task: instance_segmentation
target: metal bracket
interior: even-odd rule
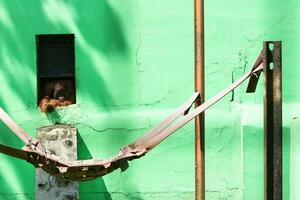
[[[265,77],[264,117],[264,137],[265,165],[264,169],[265,173],[265,200],[282,200],[282,75],[281,70],[282,66],[281,51],[281,41],[264,41],[263,56],[263,69]]]

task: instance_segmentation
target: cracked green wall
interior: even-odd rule
[[[25,3],[15,0],[0,0],[0,104],[30,135],[35,135],[36,128],[50,124],[56,121],[73,124],[79,129],[79,159],[106,157],[116,154],[121,146],[133,140],[154,125],[193,93],[193,1],[126,0],[103,1],[57,0],[29,0]],[[283,40],[283,65],[284,173],[284,189],[285,199],[289,199],[289,137],[292,121],[299,116],[299,94],[294,91],[300,81],[297,55],[300,38],[298,22],[300,17],[300,3],[295,0],[288,3],[277,0],[242,1],[234,0],[229,2],[212,0],[205,3],[206,42],[206,97],[210,97],[248,70],[261,48],[263,40]],[[206,113],[206,152],[206,193],[207,199],[263,199],[263,191],[262,81],[256,94],[245,94],[245,85],[237,89],[233,95],[229,95]],[[194,192],[193,141],[193,123],[190,123],[160,145],[144,158],[130,163],[130,167],[124,174],[117,171],[104,177],[80,184],[80,199],[193,199]],[[76,62],[77,104],[48,115],[42,114],[36,107],[36,95],[35,34],[75,33],[76,37]],[[0,199],[16,199],[25,200],[34,198],[34,168],[26,163],[0,154]],[[9,145],[20,148],[22,144],[1,122],[0,142]]]

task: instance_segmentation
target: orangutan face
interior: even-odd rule
[[[62,102],[66,100],[69,100],[70,99],[70,95],[65,84],[63,84],[60,82],[56,82],[53,87],[53,98],[58,100]]]

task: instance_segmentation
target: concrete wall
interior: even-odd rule
[[[77,0],[0,0],[0,105],[29,133],[34,136],[37,128],[51,124],[56,121],[75,125],[79,133],[78,141],[79,159],[102,157],[108,157],[116,154],[121,146],[133,140],[154,125],[193,93],[193,1],[148,0],[91,0],[87,1]],[[290,127],[294,118],[300,115],[299,93],[295,92],[300,82],[299,75],[300,71],[298,58],[300,38],[300,27],[298,23],[300,16],[300,2],[292,0],[287,3],[277,0],[240,0],[222,1],[206,1],[206,93],[208,98],[239,77],[245,70],[249,70],[253,61],[261,49],[263,40],[283,40],[283,65],[284,175],[284,191],[285,199],[289,199],[289,141]],[[207,199],[262,199],[263,192],[262,80],[255,95],[244,93],[246,84],[239,88],[207,112],[206,117],[206,147]],[[193,123],[190,123],[160,145],[147,156],[131,163],[129,168],[124,174],[117,171],[102,178],[80,184],[80,199],[193,199],[194,187]],[[42,114],[36,106],[36,77],[35,34],[44,34],[72,33],[76,34],[76,62],[77,104],[48,115]],[[34,168],[28,163],[0,154],[0,199],[25,200],[34,198]],[[0,122],[0,143],[20,148],[23,144]]]

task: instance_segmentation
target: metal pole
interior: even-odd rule
[[[194,19],[195,23],[194,23],[195,51],[195,91],[200,93],[200,102],[196,102],[196,108],[200,103],[205,101],[205,95],[204,90],[205,86],[204,79],[204,0],[194,0]],[[205,200],[205,147],[204,126],[204,113],[195,118],[195,200]]]
[[[282,200],[282,78],[281,69],[282,65],[281,58],[281,41],[268,41],[264,42],[263,55],[263,59],[265,79],[265,86],[264,109],[264,151],[265,157],[264,159],[265,165],[264,169],[265,173],[265,200]]]

